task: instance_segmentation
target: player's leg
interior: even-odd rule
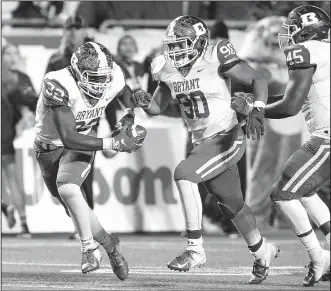
[[[249,282],[251,284],[256,284],[265,280],[268,275],[268,270],[273,260],[277,255],[279,250],[277,246],[271,243],[267,243],[260,233],[256,226],[256,221],[250,208],[244,203],[241,188],[239,173],[237,165],[233,165],[233,166],[217,176],[209,180],[204,183],[209,191],[218,201],[219,209],[226,218],[231,219],[239,232],[246,242],[251,253],[255,258],[252,277]]]
[[[47,188],[51,195],[59,201],[62,205],[67,215],[70,216],[69,211],[67,207],[64,202],[60,196],[58,191],[56,182],[59,166],[59,162],[64,150],[62,147],[58,148],[55,147],[50,150],[44,149],[40,143],[34,142],[34,146],[36,157],[44,182]]]
[[[28,228],[26,217],[26,209],[25,194],[23,189],[21,185],[18,180],[16,165],[15,160],[15,152],[13,146],[11,146],[11,150],[7,152],[2,152],[1,158],[2,164],[2,174],[4,179],[5,179],[15,206],[19,214],[21,223],[21,227],[22,231],[18,236],[30,239],[31,235]]]
[[[63,157],[61,158],[59,172],[57,178],[57,183],[59,192],[63,200],[69,209],[70,215],[76,227],[76,229],[80,237],[83,256],[82,269],[83,273],[89,272],[98,268],[100,262],[98,262],[100,254],[97,253],[96,245],[94,239],[100,243],[105,249],[110,259],[114,272],[120,280],[125,280],[128,276],[128,265],[120,251],[119,246],[119,242],[117,238],[106,233],[92,210],[84,199],[81,187],[91,167],[94,157],[93,152],[78,152],[65,150]],[[91,257],[92,253],[96,258]]]
[[[311,261],[308,273],[304,280],[304,286],[310,286],[319,281],[330,265],[330,252],[322,249],[314,231],[313,230],[308,217],[306,209],[300,200],[303,197],[309,197],[315,193],[322,186],[324,182],[330,179],[330,170],[329,166],[330,160],[330,146],[323,138],[312,137],[304,146],[292,155],[285,165],[281,176],[272,188],[271,195],[271,199],[287,220],[307,251]],[[326,209],[322,207],[319,219],[326,222]],[[316,213],[315,206],[309,205],[310,213]],[[307,199],[306,201],[317,201]],[[316,220],[317,214],[314,215]]]
[[[90,220],[92,232],[94,238],[105,250],[110,260],[111,265],[114,273],[120,280],[124,280],[128,278],[129,270],[128,264],[123,255],[120,248],[119,240],[117,236],[106,232],[102,225],[100,223],[97,217],[91,208],[89,209],[90,215]]]
[[[196,266],[202,266],[206,261],[206,255],[202,243],[203,244],[201,227],[202,223],[202,206],[201,199],[198,187],[198,184],[187,180],[177,180],[176,183],[180,196],[182,208],[184,214],[186,226],[186,230],[187,244],[186,250],[178,257],[171,261],[167,265],[171,270],[187,271]],[[175,180],[177,177],[177,173],[175,170]]]
[[[84,190],[86,198],[87,203],[92,210],[93,210],[94,206],[93,193],[93,181],[94,167],[94,163],[92,163],[90,172],[89,173],[84,181],[82,186]]]
[[[317,194],[313,195],[308,197],[304,197],[300,198],[300,201],[306,210],[309,216],[320,230],[325,235],[329,251],[330,249],[330,212],[327,206]],[[322,275],[321,281],[330,281],[331,273],[330,266],[328,271]]]
[[[94,241],[92,233],[89,212],[89,207],[84,198],[81,190],[81,186],[89,171],[94,157],[94,152],[79,152],[67,150],[65,149],[60,159],[59,166],[59,170],[57,176],[57,183],[58,191],[61,197],[68,209],[73,222],[80,238],[82,255],[82,260],[81,267],[84,274],[95,270],[99,268],[101,259],[101,254]]]
[[[236,162],[240,159],[244,151],[244,138],[240,126],[236,126],[227,133],[215,135],[214,137],[205,140],[194,148],[185,160],[180,163],[175,169],[174,178],[179,191],[182,207],[186,222],[187,244],[186,250],[178,257],[168,263],[169,269],[187,271],[195,266],[199,266],[205,263],[206,259],[205,252],[202,245],[202,235],[201,231],[202,213],[202,204],[197,184],[208,180],[217,175]]]

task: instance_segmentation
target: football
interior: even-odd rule
[[[145,138],[147,134],[147,130],[142,126],[138,125],[134,125],[128,128],[128,135],[134,137],[140,137],[144,139]]]

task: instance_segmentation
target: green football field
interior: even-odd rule
[[[185,249],[185,239],[178,234],[164,235],[120,235],[123,252],[130,265],[130,276],[125,282],[119,281],[111,271],[108,258],[104,252],[103,261],[100,270],[91,274],[83,275],[80,270],[80,244],[76,241],[69,241],[66,234],[46,235],[37,235],[33,238],[28,240],[7,236],[2,237],[2,290],[78,290],[198,290],[308,290],[301,285],[307,269],[303,266],[308,265],[308,258],[301,244],[289,230],[267,231],[266,236],[280,246],[280,257],[275,260],[266,281],[259,285],[247,285],[250,276],[253,259],[242,239],[230,239],[223,236],[205,236],[204,243],[207,255],[207,264],[202,268],[194,269],[187,273],[170,271],[165,264]],[[330,290],[330,282],[322,282],[317,284],[309,290]],[[319,238],[324,242],[322,237],[319,233]]]

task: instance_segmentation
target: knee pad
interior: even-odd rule
[[[81,191],[79,186],[75,184],[71,184],[67,183],[69,184],[65,184],[58,186],[58,191],[60,196],[64,201],[67,199],[69,199],[81,194]]]
[[[245,204],[243,200],[238,202],[238,201],[231,200],[229,199],[228,201],[218,202],[217,204],[220,211],[226,218],[231,219],[232,219],[237,216],[237,215],[243,208]]]
[[[186,180],[197,184],[198,183],[203,182],[203,181],[199,175],[198,175],[194,172],[192,173],[191,171],[193,170],[189,169],[189,168],[185,162],[186,161],[182,161],[176,168],[174,172],[174,180],[177,181],[182,180]]]
[[[283,201],[298,200],[300,197],[295,193],[293,193],[289,191],[284,191],[276,184],[272,187],[271,191],[270,196],[271,201],[275,204],[275,202],[279,201]]]

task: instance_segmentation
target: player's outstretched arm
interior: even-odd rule
[[[70,107],[66,106],[57,106],[59,107],[52,108],[53,112],[53,119],[57,130],[60,136],[62,142],[65,148],[73,150],[92,151],[103,150],[103,139],[85,135],[78,133],[76,127],[76,122],[73,114]]]
[[[54,111],[53,118],[54,122],[63,144],[65,148],[73,150],[87,151],[108,150],[114,150],[124,152],[130,152],[135,151],[140,148],[144,139],[146,135],[145,131],[142,135],[133,136],[129,136],[126,128],[118,132],[110,138],[98,138],[86,135],[80,134],[77,132],[75,119],[70,107],[65,106],[52,107],[53,113]]]
[[[224,73],[224,75],[239,82],[253,87],[254,100],[255,102],[254,107],[264,107],[267,102],[268,98],[268,86],[266,78],[261,74],[255,70],[246,63],[241,61]]]
[[[307,95],[310,89],[312,82],[312,78],[315,70],[314,67],[310,67],[303,69],[289,70],[289,80],[285,90],[284,97],[280,100],[274,103],[270,104],[265,107],[265,118],[278,119],[285,118],[296,115],[300,110]]]
[[[144,110],[147,114],[155,116],[161,114],[167,107],[172,99],[171,94],[171,92],[168,86],[163,82],[159,82],[159,84],[154,93],[149,108]]]
[[[152,97],[151,94],[144,92],[146,91],[140,90],[138,91],[133,94],[131,99],[135,106],[135,107],[139,107],[143,108],[146,113],[150,115],[155,116],[161,114],[166,108],[169,104],[172,98],[171,96],[171,92],[169,88],[165,83],[161,82],[159,82],[159,84],[154,93]]]

